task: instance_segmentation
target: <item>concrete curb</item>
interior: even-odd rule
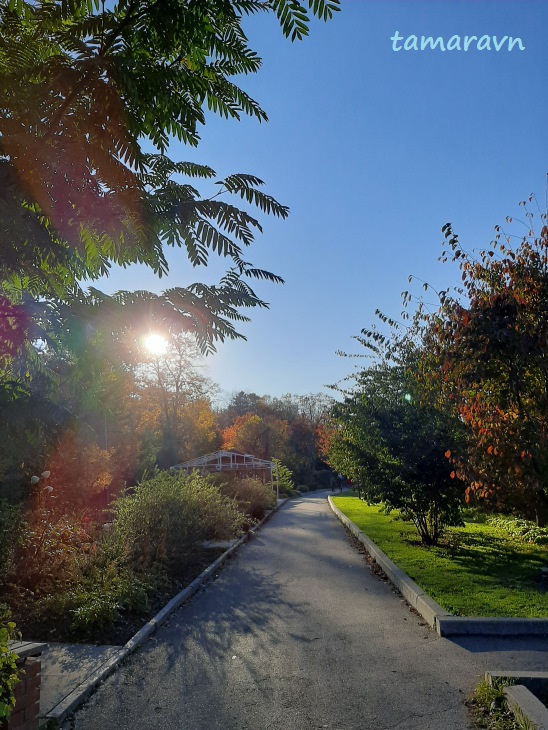
[[[491,685],[501,681],[511,685],[521,685],[525,686],[534,694],[546,694],[548,691],[548,672],[528,670],[490,670],[486,672],[486,678]]]
[[[513,685],[503,689],[508,706],[518,721],[535,730],[548,730],[548,710],[532,692],[526,687],[522,685]]]
[[[539,700],[539,696],[545,697],[548,689],[548,672],[527,670],[519,671],[492,670],[485,673],[490,686],[500,682],[510,684],[503,688],[507,705],[518,721],[524,726],[539,730],[548,730],[548,708]]]
[[[328,501],[332,510],[338,518],[360,542],[390,580],[411,606],[421,614],[430,627],[437,631],[439,618],[452,616],[434,601],[392,561],[348,518],[339,510],[333,502],[331,496],[328,496]]]
[[[446,616],[439,619],[439,630],[440,636],[502,636],[507,637],[548,636],[548,619],[536,618],[527,619],[523,618],[495,618]]]
[[[270,519],[273,514],[291,498],[289,497],[275,506],[258,524],[238,539],[220,556],[195,579],[172,599],[126,643],[119,652],[99,667],[53,708],[45,715],[41,717],[41,724],[50,723],[55,727],[59,727],[64,720],[76,710],[90,695],[100,682],[107,678],[123,661],[146,641],[174,611],[190,598],[204,585],[214,577],[215,573],[238,548],[256,534],[259,529]]]
[[[393,562],[350,520],[333,503],[331,496],[328,496],[329,505],[337,517],[356,537],[407,601],[441,637],[460,636],[537,636],[548,635],[548,619],[535,618],[531,619],[507,618],[471,618],[454,616],[440,606],[432,599]]]

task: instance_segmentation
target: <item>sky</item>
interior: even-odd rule
[[[288,220],[264,219],[264,230],[247,254],[247,260],[284,278],[285,285],[256,282],[255,291],[271,305],[268,310],[248,310],[252,322],[239,326],[246,340],[224,342],[206,362],[209,373],[225,395],[241,390],[274,396],[323,392],[365,363],[338,356],[337,352],[364,352],[353,338],[376,321],[375,310],[399,318],[402,291],[411,288],[420,296],[423,281],[441,289],[458,283],[457,268],[437,261],[442,249],[442,226],[449,221],[466,249],[483,248],[494,237],[493,226],[524,213],[518,204],[534,192],[544,208],[548,167],[548,44],[548,1],[520,0],[342,0],[342,10],[328,23],[313,21],[309,38],[293,44],[283,37],[274,16],[252,17],[245,26],[251,45],[264,60],[259,74],[241,79],[241,86],[266,109],[270,122],[222,120],[208,115],[197,150],[172,144],[170,157],[209,164],[221,176],[244,171],[265,180],[265,191],[292,209]],[[154,291],[198,281],[215,282],[223,273],[219,264],[193,270],[181,250],[170,253],[170,276],[159,281],[143,267],[112,273],[104,290],[144,288]],[[465,35],[521,38],[522,47],[478,50],[476,40],[464,51]],[[461,50],[419,49],[422,36],[460,37]],[[397,31],[403,40],[391,41]],[[414,34],[419,50],[412,49]]]

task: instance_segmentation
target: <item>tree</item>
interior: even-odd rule
[[[468,447],[450,453],[455,475],[468,481],[468,500],[475,500],[495,508],[517,511],[526,517],[544,521],[548,519],[548,229],[544,223],[539,236],[533,234],[532,214],[527,213],[527,232],[515,250],[510,245],[511,238],[501,241],[502,229],[496,226],[496,240],[476,257],[463,249],[449,224],[443,228],[448,246],[442,257],[446,260],[450,252],[462,273],[463,287],[460,295],[441,291],[439,310],[421,315],[423,330],[423,354],[419,376],[447,404],[451,404],[468,431]]]
[[[277,485],[278,493],[284,495],[291,496],[295,488],[292,471],[278,459],[275,458],[271,460],[276,465]]]
[[[213,424],[205,412],[204,406],[215,387],[211,380],[200,372],[202,358],[195,340],[189,335],[179,334],[171,338],[165,354],[153,357],[146,363],[137,368],[138,390],[136,396],[159,411],[159,422],[161,433],[160,445],[157,457],[158,465],[165,468],[190,458],[189,454],[192,450],[191,444],[199,443],[195,429],[201,414],[204,418],[202,437],[210,432],[204,439],[210,443],[215,443],[215,433]]]
[[[404,368],[381,363],[374,367],[366,368],[356,375],[356,383],[353,389],[345,392],[344,402],[334,405],[324,442],[328,448],[328,462],[336,470],[358,484],[363,497],[369,501],[383,503],[387,508],[400,510],[403,516],[413,522],[423,542],[427,544],[436,544],[445,526],[461,524],[460,508],[464,500],[464,487],[460,480],[452,478],[452,469],[444,454],[449,444],[453,444],[458,436],[454,424],[443,411],[419,402],[412,379]]]
[[[269,461],[274,457],[284,461],[288,450],[288,422],[269,416],[263,418],[251,413],[236,418],[232,425],[223,431],[223,448],[238,450]]]
[[[28,483],[32,473],[43,471],[51,449],[66,427],[74,420],[59,395],[60,382],[56,368],[52,368],[49,360],[37,356],[29,361],[24,361],[20,358],[0,358],[0,409],[2,413],[0,424],[0,495],[8,498],[24,496],[28,491]]]
[[[220,410],[218,415],[220,424],[223,429],[227,428],[239,417],[252,413],[261,417],[265,415],[273,415],[270,410],[265,408],[265,404],[264,397],[260,396],[255,393],[250,393],[243,391],[239,391],[232,394],[226,406]]]
[[[296,397],[300,416],[304,418],[307,422],[315,428],[317,428],[325,421],[330,410],[334,403],[334,398],[323,393],[310,393],[312,394],[301,395]]]
[[[332,397],[321,393],[292,396],[298,410],[298,416],[290,420],[290,446],[291,450],[288,464],[292,469],[298,484],[310,485],[314,482],[316,470],[320,462],[320,441],[322,428],[335,401]]]
[[[333,401],[331,397],[321,394],[296,395],[286,394],[281,397],[259,396],[257,394],[240,391],[232,396],[226,408],[219,413],[219,423],[226,429],[234,423],[238,416],[255,415],[267,422],[271,419],[287,422],[288,438],[285,450],[285,462],[293,472],[298,484],[311,482],[318,457],[318,428],[325,418]]]
[[[182,413],[183,423],[183,431],[185,435],[185,439],[182,445],[183,451],[182,460],[189,460],[220,449],[221,439],[216,417],[208,398],[199,398],[187,404]]]
[[[0,388],[3,419],[0,471],[14,472],[12,463],[42,462],[72,414],[56,402],[57,373],[46,360],[56,353],[61,360],[100,330],[113,342],[131,327],[135,337],[157,326],[169,332],[194,331],[201,348],[208,352],[227,337],[240,337],[236,324],[246,319],[241,309],[266,306],[249,285],[250,280],[282,281],[280,277],[251,265],[245,253],[263,224],[254,214],[235,205],[233,199],[255,207],[260,213],[285,218],[289,210],[261,190],[263,182],[253,175],[235,174],[217,182],[212,193],[202,196],[195,186],[197,179],[210,187],[217,174],[207,165],[171,160],[168,154],[172,138],[196,147],[206,108],[225,117],[239,118],[244,114],[266,121],[266,113],[233,79],[258,70],[262,62],[249,45],[241,24],[244,16],[260,12],[275,14],[284,35],[296,41],[308,34],[309,18],[300,2],[283,0],[120,0],[114,4],[88,0],[8,0],[0,5]],[[228,270],[216,286],[198,283],[162,292],[119,292],[110,296],[82,284],[108,274],[113,265],[145,264],[159,277],[168,272],[166,249],[182,248],[191,266],[206,265],[211,254],[226,258]],[[309,0],[312,14],[327,21],[338,8],[340,0]]]
[[[298,484],[309,484],[312,478],[318,457],[317,428],[303,416],[298,416],[289,423],[289,431],[288,452],[285,460],[288,467],[291,469]]]
[[[230,194],[258,207],[262,213],[286,217],[288,209],[260,190],[263,181],[252,175],[234,174],[219,182],[219,193],[203,199],[193,185],[193,179],[211,180],[216,174],[209,166],[170,160],[166,153],[173,138],[195,147],[199,141],[198,127],[205,122],[204,107],[225,117],[253,116],[261,121],[267,118],[261,106],[232,81],[233,77],[257,72],[262,61],[248,45],[241,17],[260,12],[274,13],[286,38],[301,39],[308,33],[309,19],[305,6],[296,0],[121,0],[113,5],[93,0],[9,0],[0,7],[0,205],[3,236],[0,254],[3,349],[8,353],[37,336],[51,344],[68,319],[107,317],[110,329],[136,322],[161,322],[169,329],[194,331],[204,349],[211,348],[216,340],[239,336],[233,323],[245,319],[239,308],[266,305],[243,279],[282,279],[247,262],[243,253],[262,226],[254,216],[219,197]],[[146,292],[122,292],[109,298],[97,290],[82,291],[81,282],[107,274],[113,264],[143,263],[159,276],[167,273],[166,246],[184,249],[192,266],[206,264],[211,252],[227,258],[229,269],[217,287],[197,283],[156,295]],[[339,0],[307,0],[313,14],[327,21],[338,8]]]

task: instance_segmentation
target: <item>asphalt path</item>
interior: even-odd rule
[[[388,583],[373,573],[365,559],[331,511],[324,492],[289,501],[223,569],[215,579],[175,613],[164,626],[117,670],[63,728],[78,730],[180,730],[462,730],[473,727],[464,701],[487,668],[499,668],[515,654],[511,645],[494,647],[468,640],[458,644],[436,636]],[[527,656],[530,668],[537,668],[548,647],[537,643]]]

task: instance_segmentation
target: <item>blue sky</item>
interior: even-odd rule
[[[534,191],[544,205],[548,164],[547,149],[548,2],[342,0],[342,11],[330,23],[313,22],[309,39],[293,44],[283,38],[273,17],[253,17],[246,26],[252,47],[263,57],[263,68],[256,76],[242,79],[242,87],[262,104],[270,119],[267,125],[246,119],[239,123],[209,117],[197,150],[172,145],[171,157],[208,163],[221,176],[236,172],[253,173],[266,182],[265,190],[292,209],[287,222],[265,219],[265,231],[249,252],[250,261],[285,278],[285,286],[257,283],[257,292],[271,305],[269,310],[251,311],[252,322],[240,328],[248,340],[224,343],[207,362],[210,374],[226,393],[242,389],[270,395],[317,392],[352,371],[352,361],[337,356],[335,351],[360,352],[352,337],[374,322],[377,307],[393,317],[401,311],[401,292],[409,287],[407,279],[410,273],[441,288],[456,283],[457,270],[436,261],[442,249],[441,226],[450,221],[467,248],[481,247],[492,239],[494,225],[520,213],[518,203]],[[520,37],[526,50],[477,51],[393,51],[391,38],[397,30],[403,37],[477,35]],[[104,289],[147,288],[155,291],[196,281],[216,281],[221,268],[191,269],[182,252],[172,252],[170,277],[159,281],[143,269],[113,273]]]

